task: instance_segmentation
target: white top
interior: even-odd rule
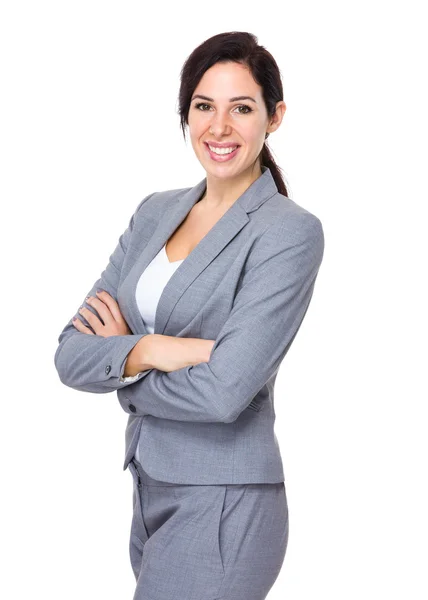
[[[136,297],[137,305],[146,327],[150,334],[154,333],[155,319],[156,311],[158,303],[164,288],[172,275],[184,259],[178,261],[170,262],[166,253],[166,245],[164,245],[160,252],[156,256],[149,264],[140,277],[136,289]]]
[[[153,335],[154,330],[156,311],[158,303],[164,288],[172,275],[178,267],[185,259],[170,262],[166,253],[166,243],[163,247],[142,273],[137,284],[136,291],[136,300],[139,311],[142,317],[148,332]],[[122,378],[122,381],[137,381],[141,376],[141,372],[134,376]],[[138,446],[134,457],[139,461]]]

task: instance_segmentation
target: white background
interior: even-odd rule
[[[182,138],[177,111],[180,68],[193,49],[211,35],[232,30],[251,31],[274,56],[282,73],[287,110],[281,127],[268,141],[285,175],[290,198],[322,219],[326,249],[310,309],[275,382],[276,430],[283,458],[290,517],[289,543],[284,565],[268,600],[407,598],[425,600],[428,596],[427,505],[427,323],[426,262],[427,147],[426,28],[418,2],[370,2],[172,3],[85,1],[3,3],[0,13],[1,88],[0,100],[2,308],[1,524],[2,568],[0,596],[9,600],[38,597],[57,600],[132,599],[135,585],[127,551],[132,510],[132,475],[123,469],[126,417],[114,393],[98,395],[79,392],[61,385],[53,361],[58,336],[100,274],[139,201],[153,191],[193,186],[206,176],[189,143]]]

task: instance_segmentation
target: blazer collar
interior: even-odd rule
[[[247,188],[244,192],[222,216],[173,273],[163,290],[156,310],[154,333],[163,334],[174,306],[187,288],[249,221],[248,213],[256,209],[279,191],[269,168],[262,165],[262,175]],[[162,217],[149,240],[122,285],[122,293],[126,301],[122,303],[125,318],[134,334],[148,333],[138,308],[136,300],[136,289],[140,276],[178,227],[184,220],[192,208],[202,196],[206,188],[206,177],[180,196],[176,205]]]
[[[262,165],[261,168],[262,172],[261,176],[248,187],[240,197],[236,200],[231,208],[238,206],[248,213],[258,208],[268,199],[278,192],[278,190],[271,172],[269,168]],[[184,194],[183,194],[179,200],[180,203],[189,207],[187,213],[202,196],[206,189],[206,177]]]

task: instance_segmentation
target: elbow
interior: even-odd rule
[[[255,405],[255,411],[260,411],[258,401],[255,401],[255,393],[251,392],[250,394],[246,393],[241,389],[241,393],[237,389],[235,393],[224,396],[227,400],[222,407],[224,411],[218,411],[222,416],[217,420],[220,422],[227,423],[231,423],[235,422],[245,409]]]
[[[64,357],[60,354],[63,349],[63,344],[60,344],[57,349],[55,353],[54,359],[54,363],[60,382],[67,387],[80,391],[87,391],[84,386],[81,385],[82,382],[78,380],[78,378],[71,367],[70,362],[64,359]]]
[[[55,360],[55,366],[60,382],[64,385],[71,388],[73,387],[73,382],[67,376],[67,369],[65,369],[63,365],[61,365],[60,361]]]
[[[91,347],[89,346],[82,352],[77,344],[71,347],[73,336],[67,337],[63,336],[55,352],[54,359],[54,364],[60,380],[62,384],[70,388],[80,391],[103,394],[111,392],[119,388],[122,384],[115,372],[115,357],[114,353],[102,357],[102,360],[98,359],[95,348],[93,354],[90,354]]]
[[[64,348],[64,343],[61,343],[58,347],[55,353],[54,358],[54,364],[60,380],[62,384],[68,387],[73,388],[75,383],[72,370],[70,367],[70,362],[62,352]]]
[[[230,423],[236,420],[237,416],[234,405],[236,402],[236,392],[234,393],[227,389],[217,378],[214,384],[205,387],[200,390],[201,397],[205,398],[204,407],[204,411],[209,419],[209,422]]]
[[[235,422],[241,413],[242,412],[241,410],[237,410],[234,406],[232,410],[231,410],[229,406],[229,409],[226,414],[223,415],[219,421],[225,423],[230,423]]]
[[[72,331],[68,324],[67,327],[63,330],[58,338],[58,344],[54,356],[54,364],[60,380],[62,383],[68,387],[73,387],[72,382],[70,379],[70,359],[69,352],[64,352],[67,346],[67,342],[72,338],[77,335],[77,330]]]
[[[63,367],[63,363],[60,359],[60,354],[63,347],[60,343],[55,352],[54,359],[54,365],[57,372],[60,380],[62,384],[68,386],[65,375],[65,370]]]
[[[230,423],[235,422],[242,410],[240,407],[236,406],[236,399],[237,395],[235,394],[227,396],[223,396],[224,402],[221,408],[222,410],[217,410],[216,421],[224,423]]]
[[[220,419],[219,420],[220,422],[227,423],[231,423],[235,421],[236,421],[238,415],[229,412]]]

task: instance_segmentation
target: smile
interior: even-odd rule
[[[237,154],[240,147],[239,145],[234,147],[222,148],[215,148],[205,143],[208,153],[211,159],[215,160],[217,162],[225,162],[232,159]]]

